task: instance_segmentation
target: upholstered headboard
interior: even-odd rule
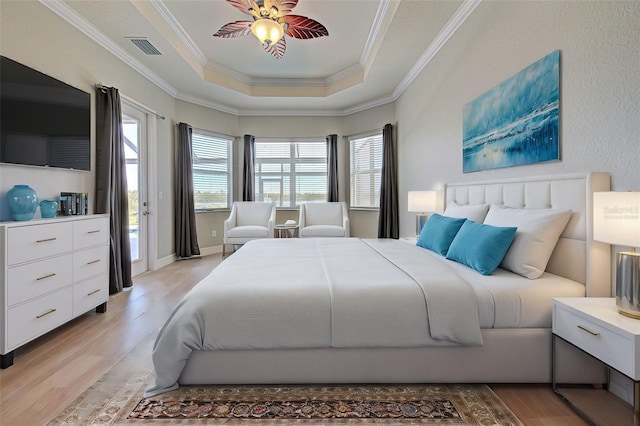
[[[514,208],[538,208],[571,209],[572,216],[560,238],[545,271],[583,283],[586,287],[586,295],[593,297],[609,297],[611,293],[611,262],[610,245],[598,242],[593,240],[592,215],[593,192],[610,190],[610,177],[608,173],[595,172],[586,174],[578,174],[556,175],[475,182],[457,183],[445,185],[445,205],[452,201],[462,205],[471,204],[496,204]]]

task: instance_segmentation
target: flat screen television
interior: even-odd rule
[[[7,163],[81,170],[91,170],[91,148],[90,131],[91,103],[90,94],[5,57],[0,56],[0,163]]]

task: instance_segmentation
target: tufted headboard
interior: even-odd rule
[[[610,245],[598,242],[593,240],[592,215],[593,192],[610,191],[610,177],[608,173],[595,172],[585,174],[556,175],[522,178],[512,178],[499,180],[446,184],[445,188],[445,205],[452,201],[462,205],[471,204],[497,204],[514,208],[552,208],[572,211],[572,216],[560,238],[545,271],[585,284],[587,297],[611,297],[611,258]]]

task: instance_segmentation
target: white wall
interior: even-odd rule
[[[407,236],[413,233],[413,216],[407,211],[407,190],[440,188],[443,182],[482,180],[515,176],[554,174],[570,172],[605,171],[611,173],[613,190],[640,190],[640,79],[640,1],[588,2],[501,2],[483,1],[396,102],[399,136],[399,163],[401,235]],[[465,174],[462,173],[462,110],[464,105],[557,48],[560,52],[561,83],[560,92],[561,161]]]
[[[170,117],[174,116],[174,99],[94,42],[38,2],[32,1],[3,1],[1,5],[0,28],[1,54],[92,94],[92,108],[95,108],[94,85],[99,82],[119,89],[121,95],[132,99],[169,118],[157,121],[157,136],[153,142],[157,153],[157,191],[172,195],[173,191],[172,174],[164,171],[173,170],[174,156],[171,143],[173,139]],[[10,165],[0,165],[0,212],[3,221],[10,218],[4,195],[14,184],[28,184],[33,187],[41,198],[52,198],[62,191],[85,192],[93,194],[95,162],[95,113],[92,113],[92,158],[93,164],[91,172],[79,172]],[[154,193],[149,201],[158,222],[157,243],[158,258],[163,258],[173,253],[173,213],[172,196],[167,196],[159,201]]]

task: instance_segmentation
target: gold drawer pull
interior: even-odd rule
[[[96,259],[98,260],[94,260],[87,262],[87,265],[94,264],[100,262],[100,259]]]
[[[90,296],[97,293],[101,291],[100,289],[97,289],[87,294],[87,296]]]
[[[38,281],[41,280],[55,276],[56,276],[56,273],[53,273],[40,277],[37,278]]]
[[[49,310],[41,314],[36,316],[37,319],[39,319],[43,317],[52,313],[56,312],[56,309],[49,309]]]
[[[585,331],[593,336],[599,336],[600,334],[600,333],[592,331],[585,327],[580,325],[577,326],[577,327],[582,330]]]
[[[91,234],[98,233],[101,231],[99,230],[91,230],[93,231],[89,231],[86,233]]]
[[[54,237],[45,239],[39,240],[37,240],[36,243],[40,243],[44,242],[53,241],[57,239],[57,237]]]

